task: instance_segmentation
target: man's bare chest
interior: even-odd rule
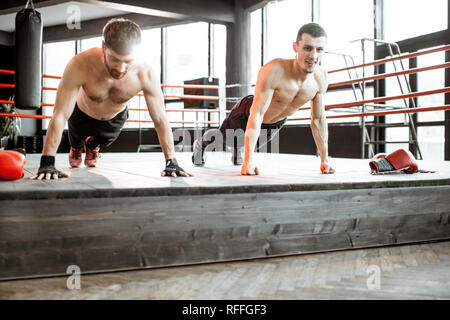
[[[272,103],[276,104],[281,107],[288,108],[298,108],[314,98],[317,93],[317,87],[309,85],[307,86],[293,86],[282,88],[275,90],[272,100]]]
[[[110,101],[116,104],[121,104],[125,103],[134,97],[141,89],[139,82],[135,81],[130,81],[117,83],[113,84],[106,82],[96,82],[92,81],[87,83],[83,85],[83,89],[86,94],[88,98],[95,102],[100,103]]]

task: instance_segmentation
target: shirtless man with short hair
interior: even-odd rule
[[[141,35],[139,26],[130,20],[121,18],[111,20],[104,26],[102,48],[95,48],[82,52],[71,59],[66,67],[58,88],[53,116],[49,124],[43,149],[39,171],[33,179],[57,179],[63,177],[70,177],[68,173],[61,172],[55,168],[55,156],[66,121],[68,120],[70,149],[69,160],[71,167],[80,167],[83,148],[86,152],[85,165],[89,167],[96,167],[100,145],[110,145],[118,136],[128,117],[127,102],[143,91],[149,113],[153,121],[166,161],[166,168],[162,171],[162,176],[192,176],[179,167],[175,158],[173,135],[165,113],[164,100],[159,80],[159,76],[151,67],[136,56],[136,48],[140,45]]]
[[[274,59],[263,66],[259,71],[254,94],[246,97],[236,104],[219,129],[224,137],[227,130],[245,129],[245,141],[237,141],[236,145],[232,146],[232,160],[235,165],[241,165],[241,175],[251,175],[260,173],[253,161],[254,150],[262,128],[267,131],[268,142],[274,137],[285,123],[287,117],[295,113],[299,107],[311,100],[311,127],[313,136],[320,155],[321,161],[320,169],[322,173],[334,173],[334,169],[329,165],[328,150],[328,131],[324,105],[324,95],[327,89],[327,72],[319,64],[321,58],[324,53],[327,38],[324,29],[316,23],[310,23],[301,27],[298,33],[296,42],[292,43],[296,55],[294,59]],[[197,139],[194,143],[193,164],[198,165],[205,165],[205,149],[212,142],[205,139]],[[244,146],[244,155],[242,159],[242,150]]]

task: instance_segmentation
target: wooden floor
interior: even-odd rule
[[[66,285],[67,277],[62,277],[0,282],[0,299],[85,299],[94,300],[119,299],[282,299],[450,299],[450,241],[441,242],[367,249],[361,249],[273,258],[189,266],[161,268],[128,272],[119,272],[81,276],[81,290],[69,290]],[[380,287],[368,289],[368,266],[376,266],[380,271]]]

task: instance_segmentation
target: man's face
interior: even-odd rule
[[[103,49],[105,65],[110,75],[115,79],[120,79],[124,77],[135,59],[135,50],[131,48],[130,53],[125,55],[121,55],[109,48],[103,43],[102,47]]]
[[[293,46],[296,53],[296,59],[299,66],[301,70],[307,73],[313,73],[316,66],[321,60],[322,56],[324,52],[327,40],[325,36],[321,37],[314,37],[309,34],[305,33],[301,35],[301,39],[298,43],[294,42]]]

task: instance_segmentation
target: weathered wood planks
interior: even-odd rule
[[[67,266],[75,264],[81,267],[82,272],[93,272],[219,261],[373,246],[450,238],[448,219],[450,204],[450,186],[361,189],[254,193],[134,197],[26,200],[0,201],[0,279],[65,274]]]

